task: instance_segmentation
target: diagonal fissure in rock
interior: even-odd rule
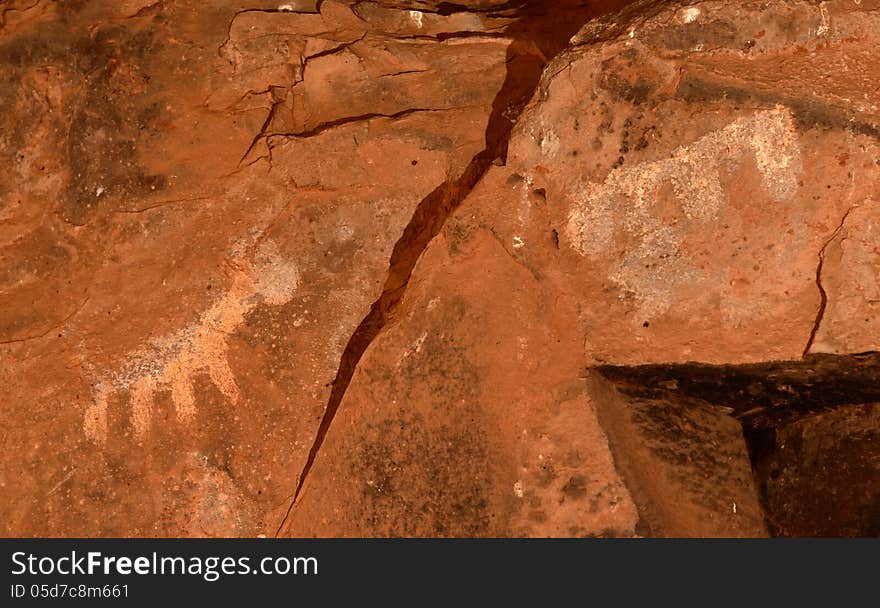
[[[505,163],[509,138],[520,113],[537,89],[545,66],[550,60],[567,47],[570,39],[596,12],[594,8],[577,0],[564,0],[551,7],[541,2],[521,8],[518,19],[503,32],[512,41],[508,47],[505,80],[493,103],[485,134],[485,147],[470,162],[458,177],[444,182],[421,201],[393,249],[386,281],[381,294],[350,338],[343,352],[328,402],[301,472],[288,509],[276,532],[276,536],[283,533],[288,521],[300,498],[357,367],[366,350],[392,319],[403,297],[416,263],[435,236],[439,233],[448,217],[455,211],[494,163]]]
[[[827,293],[822,282],[822,275],[825,259],[827,249],[830,245],[838,236],[842,230],[849,216],[856,207],[852,206],[846,211],[837,227],[831,235],[825,242],[819,251],[818,260],[815,278],[815,282],[820,295],[820,301],[816,316],[809,336],[803,352],[803,358],[806,358],[809,354],[822,323],[827,306],[828,300]]]

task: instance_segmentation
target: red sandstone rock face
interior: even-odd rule
[[[766,535],[765,509],[787,510],[789,487],[803,500],[802,455],[776,451],[757,462],[753,439],[727,410],[677,396],[673,381],[652,392],[625,390],[604,376],[600,366],[691,362],[730,364],[877,351],[877,212],[876,3],[598,2],[424,2],[191,3],[135,0],[113,3],[14,2],[0,10],[0,99],[5,109],[0,140],[0,377],[7,389],[0,413],[5,535],[242,535],[495,536]],[[838,414],[780,429],[778,437],[866,436],[852,416]],[[809,507],[802,510],[772,529],[810,534]],[[755,485],[749,468],[770,473],[776,462],[787,467],[781,482]],[[871,467],[847,477],[869,502]],[[848,532],[865,530],[871,511],[857,510]]]
[[[406,38],[412,21],[406,13],[382,14],[374,23],[340,3],[324,2],[320,14],[254,11],[236,13],[234,7],[150,4],[110,7],[39,6],[24,12],[0,48],[12,113],[5,114],[3,197],[2,375],[8,392],[2,415],[9,432],[4,438],[5,529],[8,533],[68,535],[215,535],[273,533],[309,447],[346,342],[381,290],[391,250],[421,199],[463,169],[481,149],[494,96],[504,80],[509,38],[480,36],[480,18],[471,23],[474,34],[452,40]],[[438,17],[424,26],[430,36],[442,31],[452,18]]]
[[[625,405],[602,384],[583,380],[588,366],[686,362],[733,363],[796,359],[813,352],[857,352],[877,349],[870,295],[876,273],[870,236],[878,171],[876,75],[870,57],[879,25],[873,13],[852,3],[783,2],[766,4],[645,2],[583,28],[572,48],[548,65],[537,95],[512,134],[506,166],[491,169],[424,252],[396,318],[361,361],[291,517],[290,534],[582,534],[766,535],[739,425],[693,419],[654,406]],[[363,451],[380,437],[391,437],[392,451]],[[452,453],[442,448],[469,444],[485,446],[479,453]],[[714,457],[697,454],[700,434],[714,447]],[[443,479],[427,491],[421,479]],[[612,465],[607,436],[619,466]]]

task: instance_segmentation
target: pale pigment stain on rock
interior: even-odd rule
[[[557,156],[560,148],[560,140],[558,134],[551,128],[545,125],[542,131],[542,134],[540,140],[541,151],[546,159],[551,160]]]
[[[820,2],[818,7],[821,21],[816,33],[817,37],[826,36],[830,33],[830,21],[827,7],[825,6],[826,2]]]
[[[701,10],[697,7],[689,7],[684,9],[683,9],[681,17],[684,23],[693,23],[698,19],[701,14]]]
[[[252,262],[237,265],[231,286],[198,320],[171,334],[150,340],[150,346],[131,354],[119,369],[100,375],[94,384],[92,402],[86,411],[83,429],[89,438],[102,444],[108,434],[107,413],[109,399],[115,392],[128,390],[132,429],[136,438],[143,438],[151,426],[153,403],[157,392],[165,387],[170,388],[178,419],[183,422],[192,421],[198,408],[193,392],[193,384],[198,373],[207,372],[212,382],[229,402],[237,403],[240,392],[228,362],[229,338],[245,322],[246,316],[260,304],[278,306],[291,300],[299,284],[299,274],[295,265],[281,257],[274,242],[266,241],[259,246]]]
[[[594,259],[609,254],[618,245],[617,240],[623,233],[630,246],[610,275],[611,280],[634,297],[643,316],[659,315],[671,306],[673,294],[678,286],[699,281],[702,275],[700,270],[690,265],[682,250],[682,243],[691,224],[711,222],[728,202],[721,180],[721,164],[730,161],[741,161],[751,155],[760,174],[762,187],[771,198],[780,202],[790,200],[797,190],[801,167],[799,142],[793,117],[789,109],[779,106],[737,120],[722,129],[708,134],[688,145],[675,149],[670,157],[612,170],[604,182],[579,185],[570,196],[574,202],[566,228],[569,243],[581,255]],[[678,222],[665,222],[652,214],[652,205],[663,187],[671,187],[684,219]]]

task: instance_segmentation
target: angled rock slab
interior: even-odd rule
[[[714,404],[682,401],[675,398],[639,395],[620,390],[593,370],[589,375],[588,386],[603,429],[608,435],[616,468],[620,472],[638,507],[639,517],[639,534],[651,537],[759,537],[768,535],[762,506],[753,476],[748,447],[740,423]]]

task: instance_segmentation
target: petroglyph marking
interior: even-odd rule
[[[194,322],[171,334],[150,340],[150,345],[131,354],[119,368],[100,375],[93,384],[93,399],[85,414],[84,432],[91,439],[103,444],[108,434],[107,411],[109,398],[118,391],[128,391],[132,430],[137,438],[143,438],[151,426],[153,404],[157,391],[169,387],[178,419],[183,422],[192,421],[198,408],[193,392],[193,382],[198,374],[205,372],[228,401],[235,404],[239,398],[239,389],[228,361],[229,338],[245,321],[246,316],[259,304],[281,305],[291,300],[299,283],[299,275],[295,266],[280,256],[274,243],[266,241],[256,250],[253,261],[238,265],[230,288]]]
[[[721,163],[741,161],[751,155],[760,174],[762,187],[775,201],[789,200],[797,190],[801,170],[800,147],[792,114],[786,107],[778,106],[737,120],[720,130],[708,134],[688,145],[675,149],[670,157],[612,170],[603,183],[589,183],[570,194],[574,204],[570,212],[566,229],[569,244],[581,255],[593,258],[604,254],[618,245],[617,240],[621,237],[632,243],[610,275],[611,280],[637,300],[640,311],[645,315],[659,314],[669,307],[676,286],[700,280],[700,271],[682,259],[681,246],[687,231],[693,229],[693,224],[712,221],[728,201],[721,179]],[[656,216],[652,206],[663,188],[669,188],[681,209],[684,221],[670,222]]]

